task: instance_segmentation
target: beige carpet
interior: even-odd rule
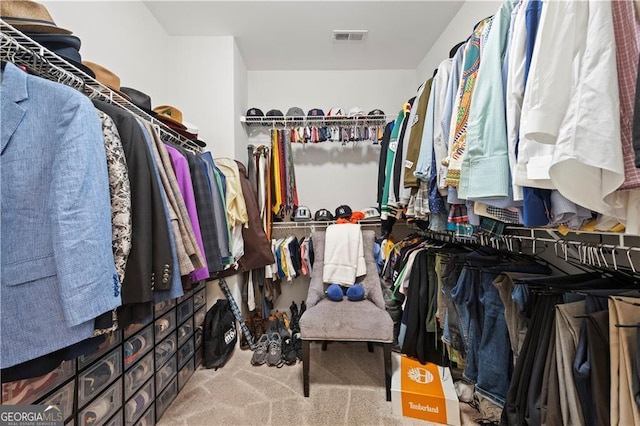
[[[163,416],[158,425],[164,426],[258,425],[427,425],[431,423],[394,415],[391,411],[391,403],[386,401],[385,395],[382,348],[377,346],[374,353],[368,353],[366,344],[348,343],[330,343],[326,352],[321,351],[319,344],[311,343],[310,398],[303,397],[302,374],[302,363],[278,368],[265,365],[255,367],[250,364],[252,352],[236,349],[232,357],[225,366],[217,371],[200,368],[195,373]],[[475,425],[476,412],[466,404],[461,404],[463,425]]]

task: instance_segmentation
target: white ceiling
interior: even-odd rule
[[[439,1],[338,1],[268,1],[236,1],[144,1],[146,5],[170,36],[234,36],[248,70],[322,70],[415,69],[464,2],[451,0]],[[363,30],[369,30],[365,42],[346,43],[332,41],[332,30]]]

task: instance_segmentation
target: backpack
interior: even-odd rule
[[[224,365],[232,353],[237,343],[236,320],[231,308],[229,301],[225,299],[219,299],[208,311],[205,318],[204,327],[204,367],[218,369]]]

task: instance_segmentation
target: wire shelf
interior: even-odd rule
[[[140,117],[153,125],[160,133],[163,139],[196,152],[201,152],[201,147],[194,142],[182,136],[117,93],[65,60],[30,38],[4,21],[0,19],[0,57],[3,61],[7,61],[26,68],[38,76],[75,88],[92,99],[98,99],[121,107]]]

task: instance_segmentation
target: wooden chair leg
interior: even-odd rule
[[[326,351],[327,349],[327,344],[328,344],[326,340],[324,340],[323,342],[322,340],[322,345],[321,349],[322,351]]]
[[[310,344],[310,340],[302,340],[303,360],[303,382],[304,396],[309,398],[309,378]]]
[[[374,351],[374,346],[373,342],[367,342],[368,351],[371,353],[375,352]]]
[[[392,374],[391,351],[391,343],[383,343],[384,359],[385,374],[386,388],[386,400],[391,402],[391,382]]]

